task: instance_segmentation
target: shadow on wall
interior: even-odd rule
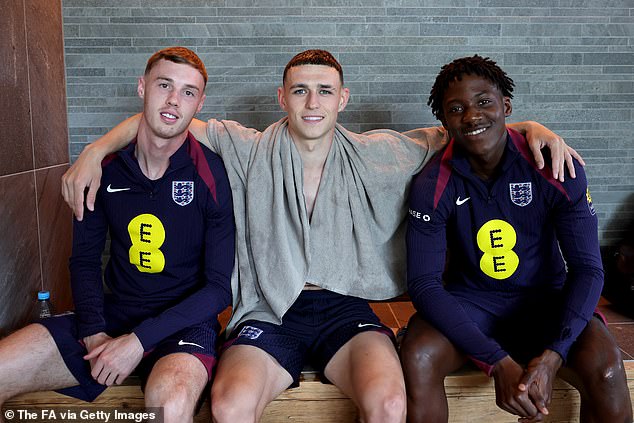
[[[631,194],[616,212],[614,216],[625,216],[626,220],[616,218],[611,220],[606,227],[607,230],[622,233],[614,245],[603,247],[602,252],[603,264],[605,272],[605,282],[602,294],[623,314],[634,317],[634,202],[634,194]]]
[[[609,245],[615,245],[622,241],[629,234],[630,238],[634,229],[634,193],[631,193],[623,202],[612,214],[612,218],[606,223],[604,231],[606,233],[611,233],[615,235],[609,237],[615,241],[613,242],[609,242]]]

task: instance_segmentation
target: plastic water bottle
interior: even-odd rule
[[[38,302],[36,310],[36,318],[41,319],[51,317],[53,314],[53,309],[52,305],[50,301],[50,291],[39,291],[37,295]]]

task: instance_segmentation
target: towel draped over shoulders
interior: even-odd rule
[[[287,118],[283,118],[261,132],[232,121],[209,120],[207,132],[212,147],[223,159],[232,188],[237,234],[236,264],[232,278],[233,314],[228,327],[229,331],[245,320],[255,319],[279,324],[283,316],[299,295],[306,282],[337,293],[374,300],[389,299],[406,291],[405,223],[406,203],[411,179],[441,146],[437,137],[427,137],[431,131],[418,130],[403,134],[389,130],[376,130],[357,135],[337,124],[333,142],[326,161],[312,215],[310,220],[304,202],[302,159],[288,132]]]

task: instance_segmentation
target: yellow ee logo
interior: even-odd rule
[[[480,228],[477,234],[477,243],[480,250],[484,253],[480,260],[480,269],[487,275],[496,279],[505,279],[511,276],[516,270],[519,264],[519,258],[512,248],[516,245],[517,237],[514,228],[507,222],[499,219],[495,219],[487,222]]]
[[[163,254],[159,249],[165,241],[165,230],[163,225],[157,217],[151,214],[141,214],[131,220],[128,226],[128,230],[132,244],[129,250],[129,257],[130,263],[135,265],[140,272],[149,273],[159,273],[165,268],[165,258]]]

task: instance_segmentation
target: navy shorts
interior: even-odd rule
[[[492,307],[487,307],[487,302],[474,298],[457,297],[464,310],[478,326],[483,333],[492,338],[519,363],[527,363],[535,357],[543,353],[545,347],[554,339],[559,339],[559,326],[552,323],[561,320],[564,309],[563,293],[555,291],[533,298],[507,298],[506,304],[507,310],[502,314],[496,315]],[[594,313],[601,321],[605,322],[602,315]]]
[[[62,389],[56,392],[86,401],[93,401],[108,387],[99,383],[93,379],[89,362],[83,359],[87,351],[77,334],[77,328],[75,315],[71,313],[45,319],[38,321],[50,332],[67,367],[79,383],[79,385]],[[215,349],[217,338],[218,324],[216,320],[204,322],[184,329],[164,339],[151,350],[147,351],[135,371],[141,378],[144,386],[155,363],[161,358],[170,354],[182,352],[192,354],[200,360],[207,370],[208,380],[212,377],[214,368],[217,361]],[[129,328],[115,327],[110,323],[105,331],[109,336],[116,337],[131,331]]]
[[[249,320],[238,326],[231,334],[226,346],[239,345],[248,345],[257,347],[271,355],[293,378],[292,387],[298,386],[300,374],[305,364],[309,364],[322,374],[327,364],[341,347],[357,334],[368,331],[378,331],[384,333],[394,340],[392,330],[382,324],[369,305],[367,301],[359,298],[347,296],[324,290],[305,290],[283,317],[283,323],[279,325],[261,321]]]

